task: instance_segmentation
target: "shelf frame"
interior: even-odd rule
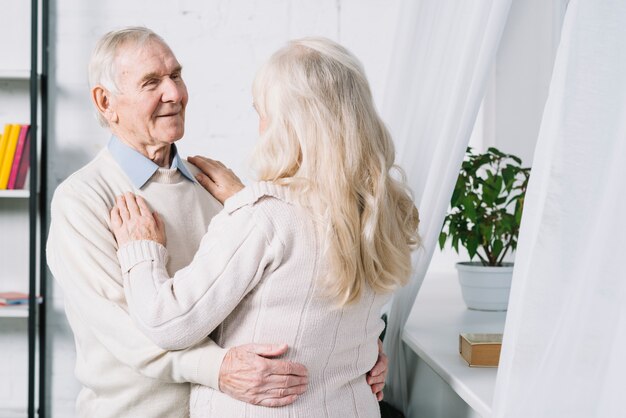
[[[31,28],[30,71],[26,78],[29,82],[30,110],[30,132],[31,138],[29,187],[27,191],[13,191],[4,193],[1,197],[22,197],[26,192],[29,204],[29,303],[27,308],[28,330],[28,399],[27,414],[28,418],[45,417],[46,381],[45,377],[46,365],[45,345],[46,341],[46,279],[47,275],[45,255],[45,249],[47,226],[47,210],[46,206],[47,190],[47,135],[48,93],[49,13],[49,0],[31,0]],[[39,43],[41,42],[41,72],[39,75]],[[17,79],[21,72],[8,73]],[[41,303],[37,303],[38,295],[42,298]],[[41,105],[41,116],[37,113]]]
[[[38,402],[39,408],[39,418],[44,418],[46,414],[46,399],[47,395],[46,384],[47,359],[46,354],[47,311],[46,307],[47,295],[47,271],[46,248],[48,230],[47,193],[48,177],[48,114],[49,104],[48,100],[49,60],[49,18],[50,14],[49,5],[49,0],[41,0],[42,14],[41,19],[42,63],[40,76],[33,75],[31,67],[31,83],[39,84],[41,103],[41,116],[40,183],[39,189],[31,189],[40,192],[33,194],[38,196],[40,233],[39,248],[40,259],[39,268],[39,294],[42,300],[34,305],[35,294],[31,292],[30,301],[30,306],[35,305],[39,310],[39,332],[38,336],[39,348],[39,398]],[[33,0],[34,5],[38,0]]]

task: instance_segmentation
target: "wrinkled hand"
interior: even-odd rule
[[[151,212],[143,198],[136,196],[129,192],[116,197],[116,204],[112,209],[110,213],[111,219],[111,227],[119,246],[121,246],[133,240],[152,240],[165,245],[166,241],[165,230],[163,223],[157,212]]]
[[[195,176],[199,183],[221,203],[224,204],[224,201],[245,187],[237,176],[221,162],[200,156],[193,157],[188,157],[188,161],[193,164],[202,171]]]
[[[219,389],[233,398],[249,403],[269,407],[276,407],[291,404],[306,390],[308,382],[307,369],[301,364],[270,358],[279,356],[287,352],[287,345],[273,345],[250,344],[229,349],[222,363],[219,376]]]
[[[378,343],[379,349],[379,353],[378,358],[376,363],[372,369],[367,375],[367,382],[371,387],[372,392],[376,395],[377,400],[380,401],[383,399],[383,390],[388,370],[388,359],[383,350],[382,342],[379,338]]]

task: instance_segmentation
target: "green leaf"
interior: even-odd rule
[[[504,247],[503,243],[500,239],[496,239],[493,244],[492,253],[493,251],[494,258],[496,258],[496,260]]]
[[[476,220],[476,209],[473,202],[472,195],[465,195],[463,201],[463,206],[465,213],[465,214],[470,221],[475,222]]]
[[[441,232],[439,236],[439,243],[440,249],[443,249],[447,238],[446,234],[443,232]]]
[[[457,253],[459,252],[458,247],[459,241],[459,237],[457,236],[455,236],[453,237],[452,246]]]
[[[461,244],[466,248],[471,257],[475,257],[480,250],[490,263],[494,263],[508,251],[516,247],[525,194],[531,169],[521,167],[521,161],[518,157],[504,153],[493,146],[483,153],[478,153],[469,146],[450,200],[450,209],[439,236],[439,244],[442,249],[448,239],[457,253]]]
[[[491,225],[483,223],[482,222],[479,226],[481,235],[483,239],[481,240],[483,245],[487,244],[491,241],[493,229]]]
[[[470,236],[469,237],[466,244],[466,246],[467,250],[470,257],[470,260],[473,259],[476,254],[479,242],[478,240],[478,236],[474,234]]]

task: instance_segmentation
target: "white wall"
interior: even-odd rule
[[[206,154],[223,161],[245,177],[249,177],[246,160],[256,139],[257,119],[253,109],[250,88],[255,71],[264,60],[288,39],[308,35],[322,35],[339,41],[352,50],[362,61],[370,80],[376,102],[381,102],[399,1],[377,0],[281,0],[261,1],[149,0],[96,2],[76,0],[58,0],[53,3],[51,25],[52,80],[50,154],[50,191],[68,175],[90,160],[107,141],[109,134],[98,125],[93,115],[87,87],[86,65],[90,53],[97,39],[108,30],[127,25],[147,25],[166,38],[184,68],[183,75],[190,93],[187,115],[186,135],[180,143],[181,154]],[[72,416],[73,404],[79,387],[73,375],[74,351],[72,336],[63,313],[62,292],[50,278],[52,302],[49,314],[50,408],[54,418]]]

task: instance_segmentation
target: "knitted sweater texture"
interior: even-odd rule
[[[309,370],[309,388],[294,404],[280,408],[266,408],[243,403],[209,387],[193,385],[191,399],[191,416],[229,418],[262,417],[379,417],[378,404],[364,376],[374,365],[378,355],[377,340],[383,328],[380,312],[389,295],[378,295],[366,285],[359,302],[341,308],[325,294],[320,279],[327,269],[313,219],[291,196],[288,189],[269,183],[254,183],[226,201],[224,209],[212,221],[192,262],[172,276],[166,268],[169,250],[153,241],[134,241],[118,251],[129,306],[140,328],[158,345],[172,350],[192,346],[210,332],[218,344],[227,347],[248,343],[286,343],[291,347],[285,358],[304,364]]]
[[[220,204],[198,184],[191,182],[174,169],[159,169],[140,191],[135,188],[108,151],[104,149],[91,162],[64,181],[56,190],[51,204],[51,223],[47,249],[48,264],[57,282],[63,290],[66,314],[74,334],[76,346],[76,375],[82,386],[77,402],[77,416],[87,418],[163,418],[189,417],[190,382],[217,387],[219,370],[225,351],[207,338],[199,338],[197,345],[186,350],[169,352],[160,348],[142,334],[130,317],[124,293],[121,269],[116,255],[117,244],[110,230],[110,212],[116,196],[129,191],[143,196],[165,221],[170,259],[165,268],[173,273],[190,262],[211,219],[221,208]],[[187,165],[192,173],[197,173],[195,167]]]

